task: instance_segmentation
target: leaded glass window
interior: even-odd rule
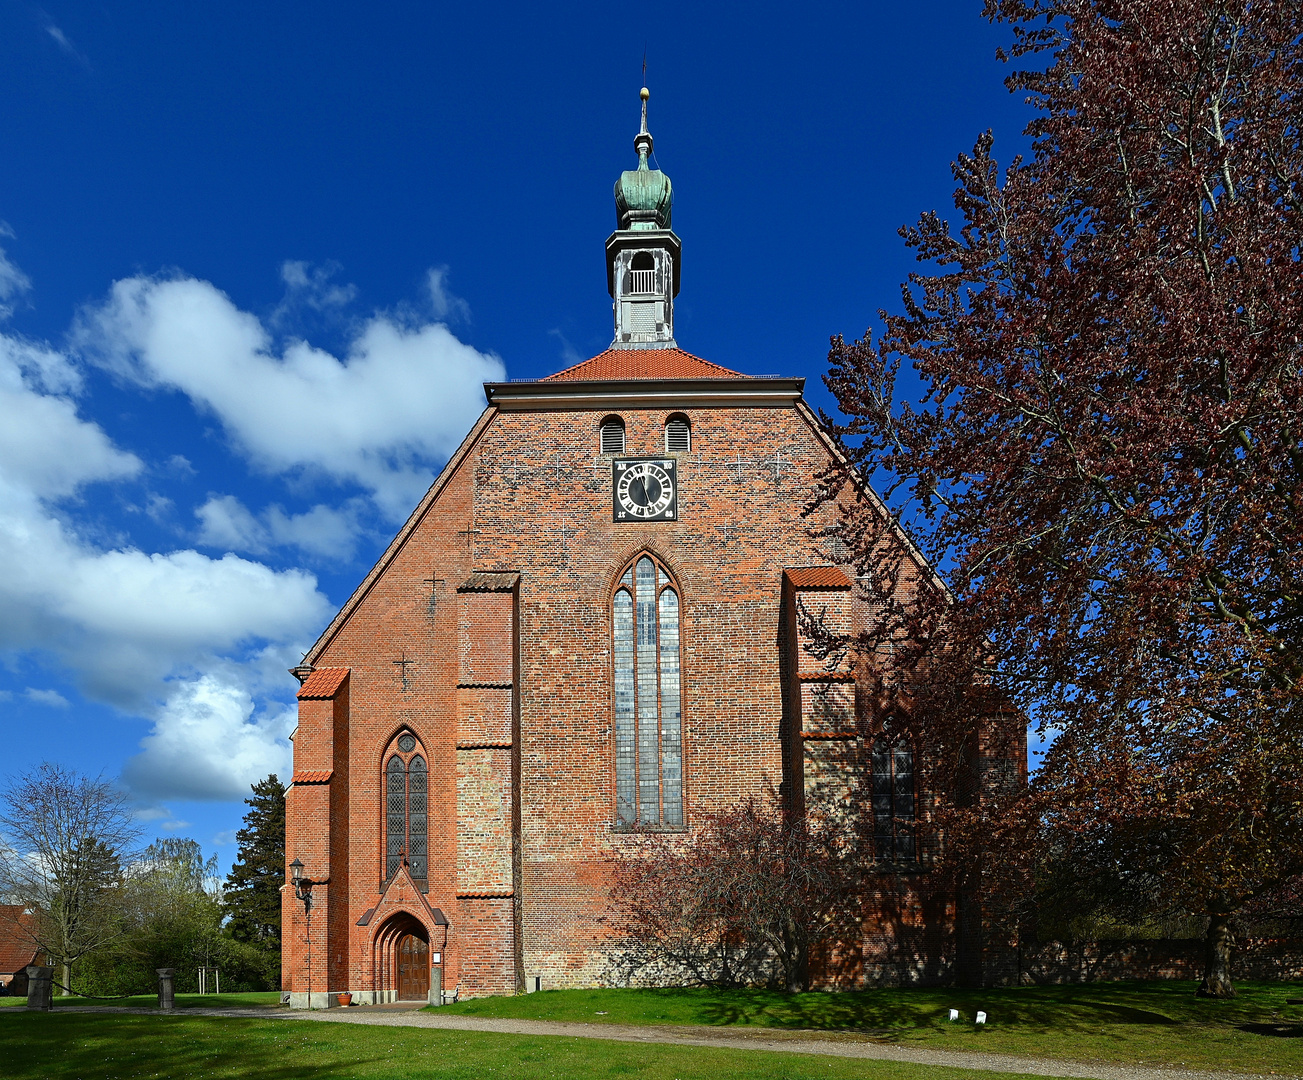
[[[883,736],[874,742],[871,753],[872,779],[872,805],[874,821],[875,855],[878,860],[897,862],[912,862],[915,858],[915,801],[913,752],[908,740]]]
[[[680,645],[680,598],[668,571],[650,556],[643,555],[623,575],[613,599],[614,692],[617,823],[623,826],[682,827],[683,821]]]
[[[402,759],[395,754],[389,761],[386,773],[387,804],[386,813],[387,837],[386,862],[386,879],[392,878],[398,869],[406,848],[407,795],[406,788],[406,769]]]
[[[428,876],[428,803],[429,781],[427,762],[419,752],[406,761],[396,752],[390,757],[385,770],[385,826],[386,830],[385,853],[385,878],[389,881],[398,870],[404,857],[408,860],[409,872],[414,879],[425,880]],[[409,752],[417,747],[416,738],[407,732],[396,740],[399,751]]]

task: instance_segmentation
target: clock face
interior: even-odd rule
[[[676,460],[671,459],[640,458],[615,460],[612,466],[613,500],[613,520],[618,523],[677,520]]]

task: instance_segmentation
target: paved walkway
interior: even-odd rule
[[[878,1042],[857,1033],[839,1033],[685,1026],[643,1026],[483,1018],[421,1011],[421,1007],[401,1003],[382,1006],[364,1006],[313,1011],[270,1008],[214,1009],[184,1008],[167,1015],[222,1017],[249,1017],[313,1022],[344,1023],[551,1037],[596,1039],[624,1042],[716,1047],[900,1062],[924,1066],[1005,1072],[1035,1076],[1086,1078],[1090,1080],[1173,1080],[1178,1077],[1194,1080],[1269,1080],[1259,1074],[1031,1058],[999,1054],[935,1050]],[[159,1014],[158,1010],[86,1006],[58,1006],[54,1011]],[[1275,1073],[1270,1080],[1281,1080],[1285,1074]]]

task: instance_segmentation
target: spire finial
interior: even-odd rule
[[[639,157],[639,170],[648,170],[648,159],[653,147],[653,140],[648,130],[647,119],[647,102],[650,96],[648,88],[644,85],[640,91],[641,104],[641,121],[640,132],[635,138],[635,149]]]

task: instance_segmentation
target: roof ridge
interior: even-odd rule
[[[629,378],[747,378],[751,377],[714,363],[680,348],[676,347],[665,349],[609,349],[536,381],[622,381]],[[665,374],[618,375],[606,370],[620,366],[650,368],[658,366],[668,369]],[[592,367],[604,369],[600,374],[586,376],[581,369]],[[688,373],[678,369],[694,366],[708,370]],[[655,364],[656,359],[662,361],[660,365]],[[619,365],[621,360],[627,361],[624,365]]]

